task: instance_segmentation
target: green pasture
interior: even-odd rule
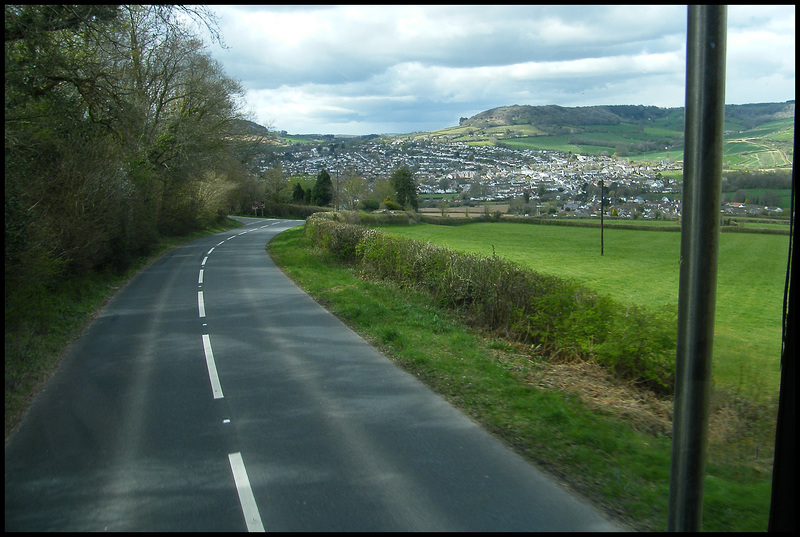
[[[585,146],[572,144],[568,141],[575,136],[571,135],[560,135],[558,136],[543,136],[523,137],[512,139],[503,140],[503,145],[516,150],[537,149],[555,151],[570,152],[584,154],[595,154],[601,151],[608,151],[610,148],[603,146]]]
[[[683,130],[683,126],[679,129],[647,126],[649,127],[644,127],[644,132],[651,135],[656,136],[673,136],[677,134],[682,134]]]
[[[490,146],[494,145],[493,141],[489,139],[469,140],[471,139],[460,139],[459,141],[465,142],[467,145],[475,147]]]
[[[772,139],[780,137],[790,139],[792,138],[794,127],[794,121],[791,117],[762,124],[755,128],[735,135],[733,136],[764,137],[768,137]]]
[[[498,136],[508,135],[517,136],[531,136],[542,135],[545,133],[532,125],[516,125],[512,126],[504,126],[490,127],[486,129],[488,132]]]
[[[794,139],[794,133],[793,129],[785,129],[770,136],[771,139],[784,142],[793,143]]]
[[[428,224],[388,227],[392,233],[445,246],[457,250],[489,256],[493,253],[538,271],[576,280],[623,303],[633,303],[653,308],[667,307],[677,311],[679,272],[680,233],[657,231],[604,229],[604,255],[600,256],[600,229],[509,223],[475,223],[461,226],[440,226]],[[775,395],[779,386],[783,291],[788,251],[788,236],[738,233],[722,233],[720,237],[713,368],[715,382],[737,393],[758,399]]]
[[[732,141],[725,141],[723,147],[723,155],[725,156],[745,152],[752,152],[762,150],[764,147],[745,141],[736,140]]]
[[[781,151],[765,148],[746,152],[739,152],[733,151],[723,155],[723,166],[728,169],[741,169],[745,168],[764,169],[786,168],[791,165],[791,161]]]
[[[677,162],[683,161],[684,155],[683,150],[678,148],[672,148],[674,149],[644,153],[638,155],[632,154],[626,157],[628,160],[636,162],[656,162],[673,160]],[[681,179],[682,177],[682,171],[681,173]]]

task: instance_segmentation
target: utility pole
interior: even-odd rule
[[[339,193],[340,189],[339,180],[339,167],[337,162],[336,167],[335,174],[336,172],[336,177],[334,185],[334,192],[333,201],[334,211],[339,211]]]
[[[697,531],[701,530],[711,376],[717,272],[723,141],[727,6],[710,5],[688,6],[686,85],[686,107],[683,212],[681,238],[675,392],[674,401],[672,458],[668,514],[668,531]]]
[[[601,257],[604,253],[604,180],[600,178],[601,198],[601,208],[600,212],[601,222]]]

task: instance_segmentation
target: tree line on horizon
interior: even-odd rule
[[[287,201],[288,189],[291,188],[291,203],[324,207],[331,206],[336,209],[353,210],[359,209],[371,211],[382,207],[391,210],[418,210],[419,204],[416,181],[412,172],[406,165],[395,168],[388,177],[381,178],[371,185],[355,170],[349,169],[344,171],[343,178],[334,180],[327,169],[321,169],[311,186],[308,179],[301,182],[296,177],[284,179],[279,162],[273,169],[266,172],[275,176],[274,182],[278,188],[272,190],[270,202],[279,203]],[[293,180],[293,186],[289,186]]]

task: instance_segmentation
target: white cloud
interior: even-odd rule
[[[260,121],[289,132],[370,133],[379,128],[394,132],[440,128],[457,124],[458,119],[493,107],[514,104],[557,104],[574,107],[601,104],[652,104],[660,106],[682,106],[684,97],[686,22],[686,6],[457,6],[211,6],[222,17],[221,28],[229,50],[211,49],[229,75],[242,81],[248,92],[246,99]],[[794,6],[729,6],[727,101],[736,103],[778,101],[794,99]]]

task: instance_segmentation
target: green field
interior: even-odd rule
[[[536,149],[596,155],[603,151],[608,152],[613,152],[613,147],[602,145],[580,145],[569,143],[573,136],[567,135],[560,135],[556,136],[547,136],[525,137],[517,138],[503,141],[504,145],[512,149],[521,150],[532,149]]]
[[[665,306],[677,309],[679,272],[680,233],[616,229],[605,229],[604,234],[604,255],[600,257],[600,229],[508,223],[476,223],[462,226],[441,226],[425,224],[384,228],[395,234],[446,246],[456,250],[491,256],[492,252],[535,270],[576,280],[623,303],[633,303],[655,308]],[[788,236],[738,233],[722,233],[720,239],[714,353],[714,378],[716,383],[743,395],[758,399],[775,395],[779,386],[783,291],[788,251]]]

